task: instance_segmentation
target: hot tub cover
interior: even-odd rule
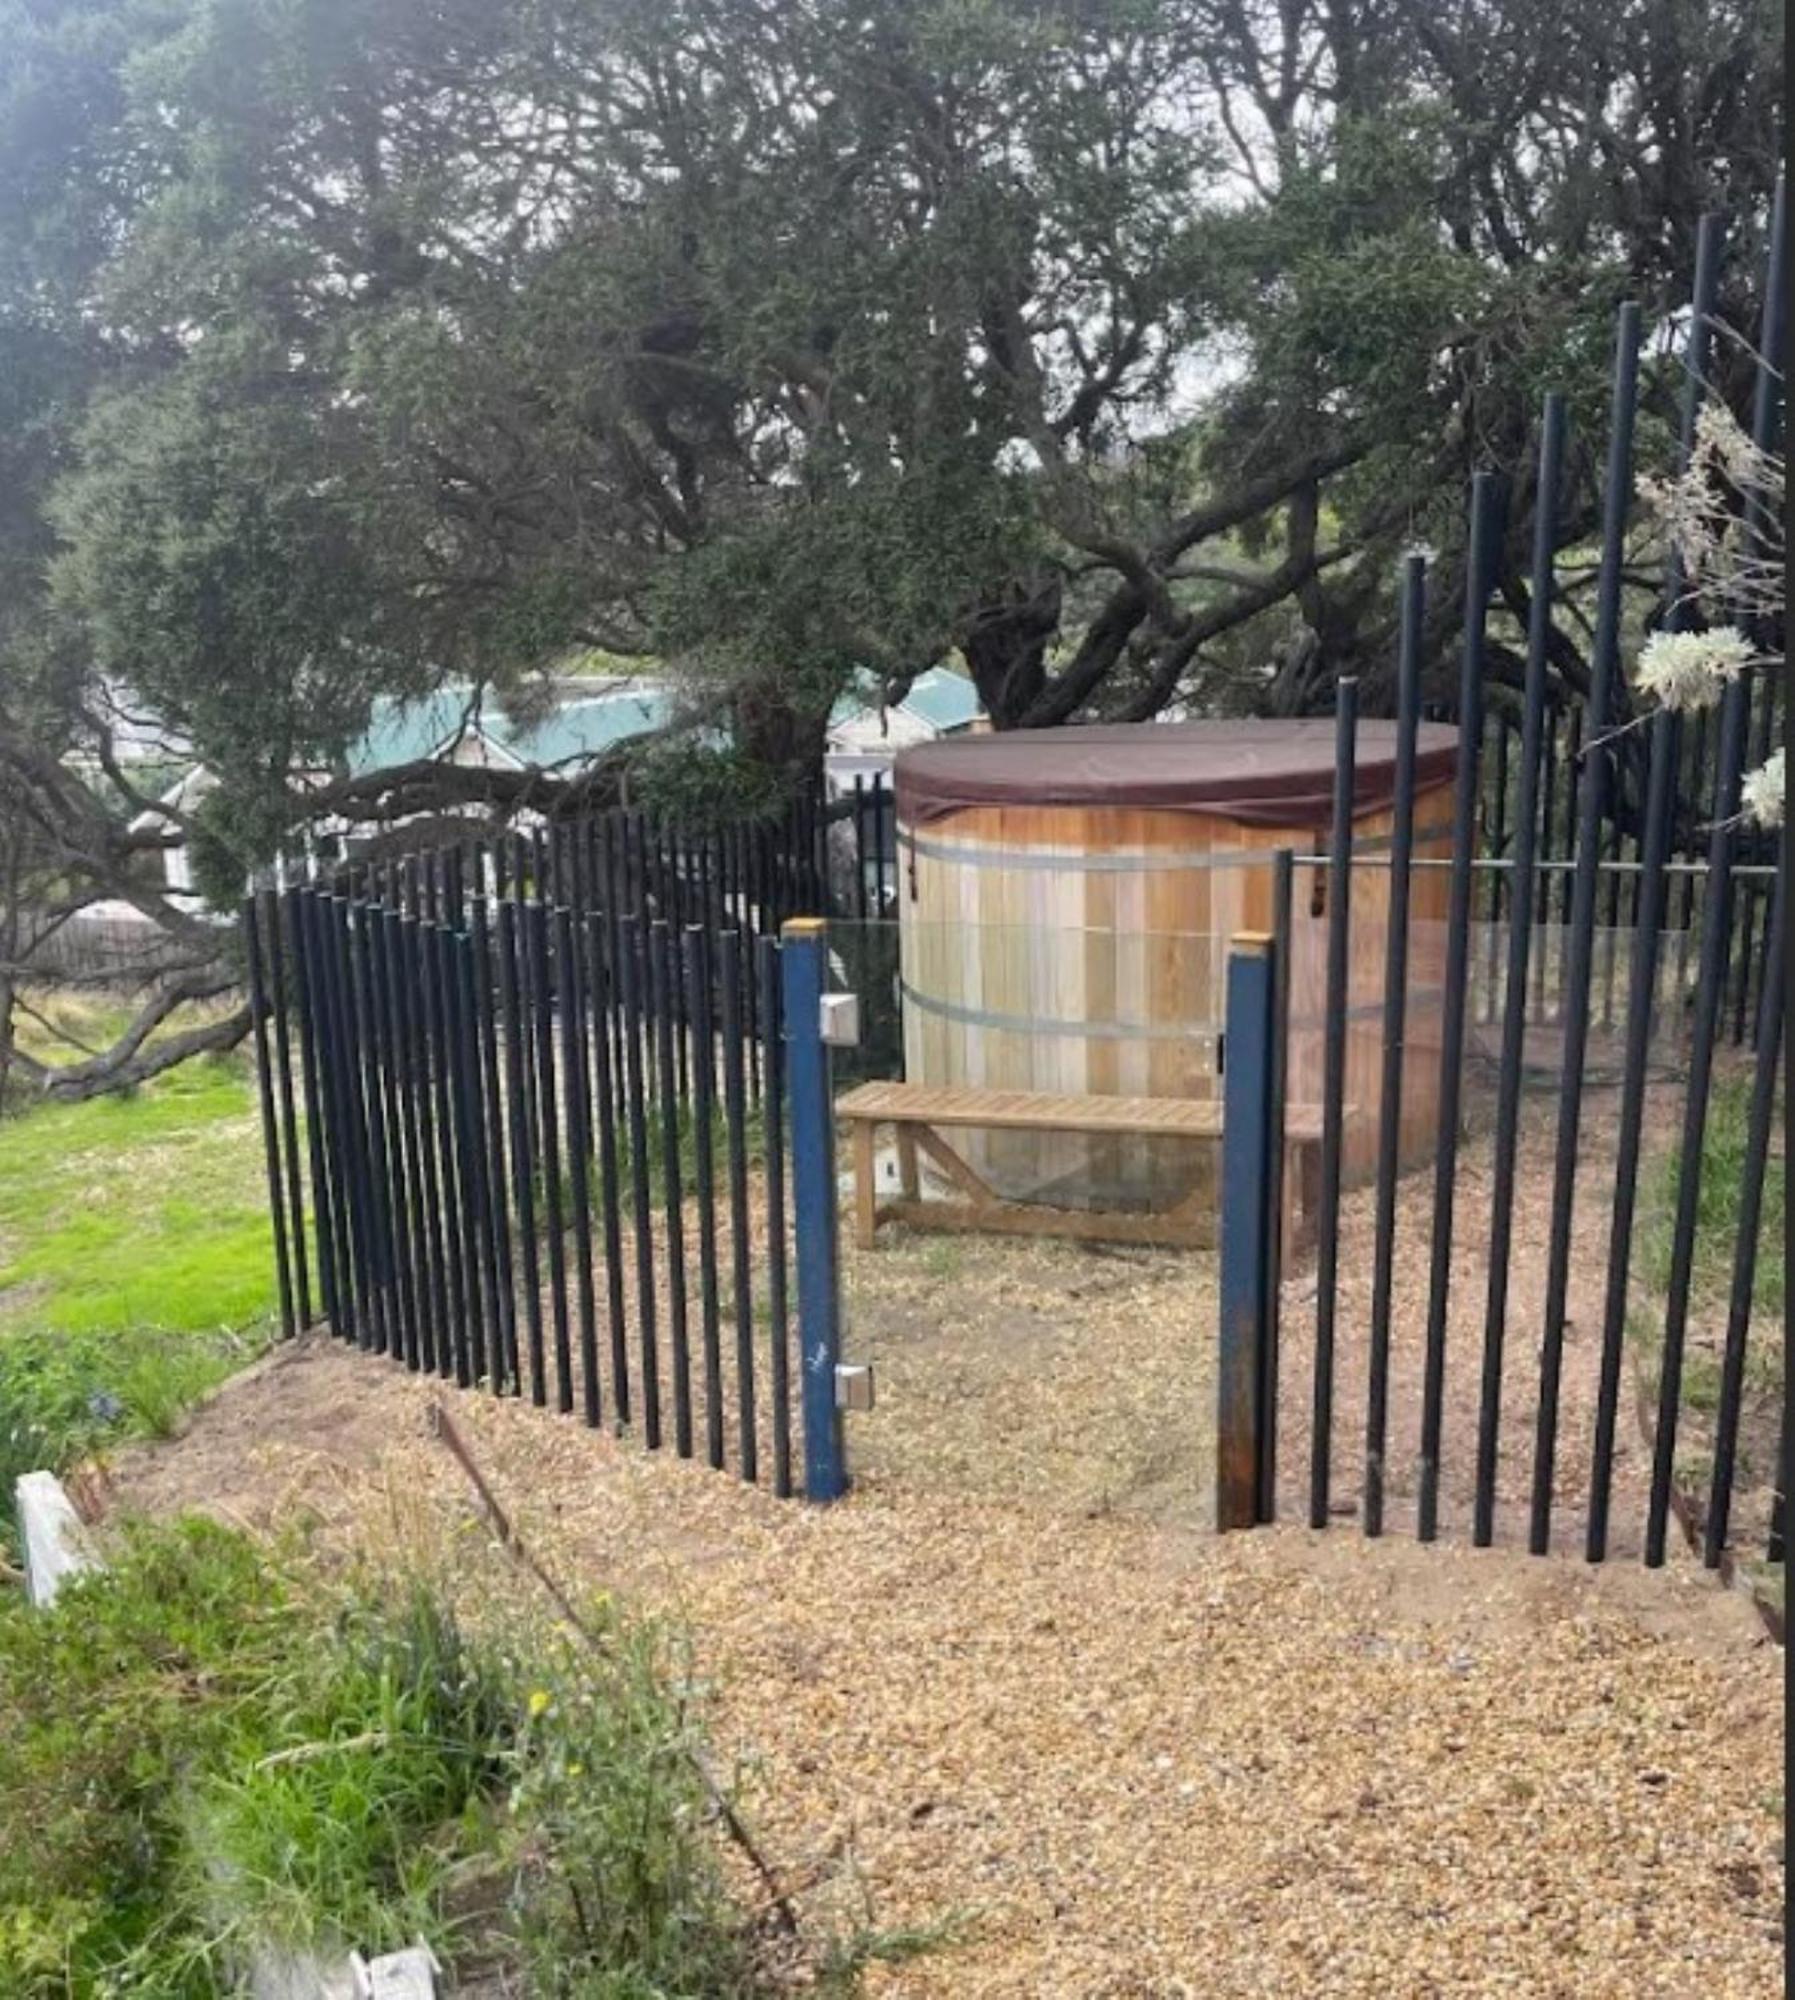
[[[905,750],[895,762],[897,816],[908,825],[926,824],[965,809],[998,806],[1152,809],[1191,812],[1261,827],[1325,825],[1332,810],[1336,727],[1330,717],[1291,720],[1224,720],[1171,724],[1094,725],[960,737]],[[1397,724],[1373,719],[1359,725],[1355,777],[1355,814],[1385,810],[1395,797]],[[1417,790],[1427,790],[1451,779],[1456,772],[1458,732],[1452,725],[1421,724],[1417,748]]]

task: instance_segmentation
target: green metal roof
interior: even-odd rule
[[[657,688],[632,685],[579,696],[539,719],[519,725],[489,696],[471,711],[469,688],[452,685],[418,701],[382,698],[376,702],[368,730],[349,752],[350,773],[358,776],[436,757],[464,734],[476,731],[488,744],[525,764],[545,767],[600,755],[622,742],[665,725],[673,710],[670,697]]]
[[[899,706],[913,713],[945,735],[970,726],[983,713],[971,679],[949,669],[936,667],[919,674]],[[842,725],[878,708],[879,681],[869,674],[861,677],[858,687],[840,697],[832,713],[832,722]]]
[[[539,719],[519,725],[487,694],[475,709],[467,685],[450,685],[420,699],[378,698],[368,728],[348,753],[349,772],[358,777],[439,756],[465,734],[477,732],[488,744],[525,764],[547,768],[602,755],[622,743],[666,726],[675,711],[672,694],[648,681],[608,687],[596,680],[590,692],[579,692]],[[919,675],[901,705],[944,735],[968,727],[981,713],[976,691],[966,676],[937,667]],[[839,726],[877,709],[879,684],[870,674],[836,703],[832,719]]]

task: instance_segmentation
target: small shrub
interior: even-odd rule
[[[420,1933],[458,1971],[525,1975],[529,1993],[645,2000],[664,1995],[749,1996],[757,1982],[717,1867],[688,1714],[664,1637],[601,1608],[588,1639],[507,1614],[473,1632],[427,1588],[322,1587],[222,1526],[192,1522],[129,1533],[111,1570],[75,1581],[48,1613],[0,1604],[0,1992],[30,2000],[54,1994],[140,1992],[176,2000],[222,1990],[255,1947],[387,1949]]]

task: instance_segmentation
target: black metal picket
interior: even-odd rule
[[[786,839],[681,835],[625,814],[531,838],[472,842],[262,890],[244,904],[243,923],[283,1322],[289,1334],[310,1323],[313,1269],[324,1318],[337,1336],[413,1370],[532,1400],[662,1445],[662,1383],[671,1382],[674,1447],[758,1482],[766,1442],[775,1492],[792,1493],[791,1382],[780,952],[777,931],[796,900],[823,896],[816,817],[793,813]],[[723,1271],[734,1340],[723,1342]],[[760,1391],[762,1314],[770,1346]]]
[[[1725,1043],[1751,1049],[1746,1144],[1700,1548],[1710,1566],[1726,1561],[1782,1032],[1785,877],[1780,861],[1741,865],[1740,775],[1774,743],[1775,688],[1742,674],[1725,689],[1715,729],[1660,711],[1639,732],[1620,670],[1624,571],[1639,404],[1641,312],[1630,304],[1619,314],[1588,700],[1554,708],[1546,681],[1553,631],[1557,503],[1567,461],[1568,417],[1562,397],[1547,397],[1540,440],[1526,662],[1517,745],[1507,713],[1486,703],[1483,668],[1503,496],[1486,474],[1474,486],[1461,684],[1457,701],[1433,709],[1461,729],[1421,1399],[1415,1527],[1423,1540],[1439,1532],[1456,1198],[1463,1180],[1468,1019],[1500,1026],[1491,1130],[1490,1231],[1470,1530],[1479,1545],[1496,1537],[1521,1105],[1532,1030],[1554,1030],[1558,1103],[1538,1344],[1527,1543],[1536,1554],[1551,1548],[1578,1183],[1588,1173],[1584,1127],[1594,1035],[1620,1040],[1614,1166],[1584,1552],[1592,1562],[1608,1554],[1625,1339],[1640,1302],[1630,1289],[1648,1082],[1667,1031],[1686,1058],[1667,1282],[1658,1313],[1643,1556],[1662,1564],[1672,1508],[1690,1517],[1675,1483],[1708,1114]],[[1397,1164],[1412,825],[1411,779],[1395,800],[1370,1326],[1363,1515],[1367,1534],[1384,1532],[1390,1469],[1387,1441]],[[1337,1049],[1325,1050],[1323,1188],[1319,1208],[1308,1519],[1318,1528],[1329,1520],[1341,1205],[1327,1161],[1338,1141]],[[1683,362],[1682,463],[1688,464],[1708,369],[1723,233],[1718,216],[1702,228]],[[1779,437],[1786,196],[1778,189],[1767,272],[1752,436],[1767,451]],[[1297,860],[1329,871],[1328,1020],[1343,1010],[1354,853],[1338,810],[1327,853]],[[1404,574],[1398,742],[1410,740],[1422,709],[1414,667],[1426,583],[1418,557]],[[1339,685],[1337,798],[1349,797],[1356,687]],[[1694,621],[1686,586],[1672,567],[1659,617],[1673,631]],[[1673,1015],[1663,993],[1659,941],[1678,934],[1672,993],[1688,1012]],[[1778,1461],[1768,1554],[1781,1561],[1783,1469]],[[1473,921],[1480,914],[1491,930],[1474,954]],[[1758,634],[1765,653],[1780,650],[1780,635]]]

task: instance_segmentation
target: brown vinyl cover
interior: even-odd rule
[[[1172,724],[1091,725],[957,737],[905,750],[895,761],[897,817],[909,826],[929,823],[966,809],[1007,805],[1181,811],[1266,828],[1325,825],[1332,811],[1336,724],[1323,717],[1291,720],[1222,720]],[[1398,726],[1392,721],[1370,720],[1359,724],[1355,776],[1355,817],[1386,809],[1394,798]],[[1418,731],[1416,783],[1419,794],[1453,779],[1457,765],[1458,730],[1448,725],[1423,723]]]

